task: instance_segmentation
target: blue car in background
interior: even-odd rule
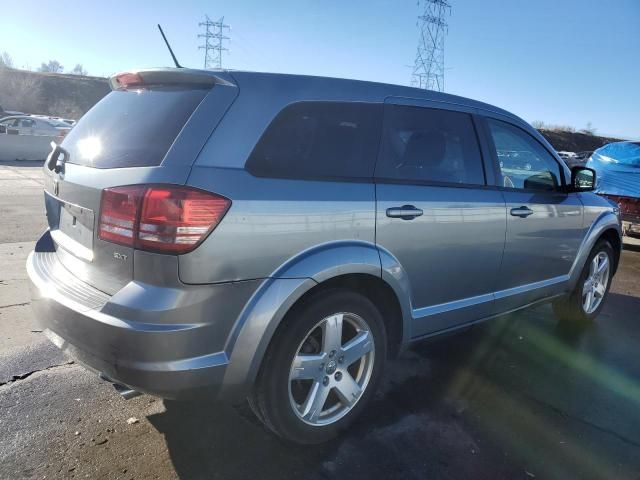
[[[626,141],[608,144],[596,150],[585,165],[597,171],[597,177],[596,192],[616,202],[620,208],[624,234],[640,235],[640,142]]]

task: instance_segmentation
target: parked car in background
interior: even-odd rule
[[[29,116],[31,116],[37,118],[39,118],[64,122],[65,126],[71,126],[75,125],[76,121],[76,120],[71,119],[67,119],[59,117],[42,115],[37,114],[33,114]]]
[[[586,165],[597,172],[597,181],[596,192],[616,202],[619,206],[623,223],[623,232],[632,235],[640,235],[640,142],[627,141],[610,143],[593,152]]]
[[[576,157],[577,156],[575,152],[565,151],[557,151],[558,155],[564,160],[572,159]]]
[[[10,116],[0,119],[0,160],[44,160],[51,149],[51,142],[58,143],[63,139],[72,128],[72,126],[64,122],[43,117],[35,117],[26,115]]]
[[[593,151],[582,151],[580,152],[576,152],[576,157],[575,155],[574,159],[576,162],[580,162],[582,164],[586,163],[590,157],[592,155]]]
[[[143,392],[166,398],[218,398],[232,403],[248,400],[257,417],[279,436],[302,444],[327,441],[349,426],[374,396],[388,358],[416,341],[459,329],[540,302],[553,301],[556,315],[563,322],[590,323],[601,311],[620,257],[620,225],[614,204],[592,193],[594,171],[584,168],[568,169],[543,137],[522,119],[491,105],[428,90],[349,80],[289,75],[180,69],[159,69],[120,74],[110,79],[113,91],[88,112],[49,157],[44,168],[45,204],[49,227],[27,259],[36,319],[55,344],[114,384],[127,396]]]
[[[574,152],[564,151],[557,151],[558,154],[567,165],[571,168],[575,166],[584,166],[593,152],[591,151]]]
[[[57,137],[63,138],[71,129],[71,125],[59,120],[48,118],[44,118],[26,115],[20,116],[11,116],[0,119],[0,124],[6,128],[8,133],[15,133],[21,135],[39,135]]]
[[[10,111],[4,110],[2,106],[0,104],[0,119],[9,116],[22,115],[26,115],[22,112],[16,111]]]

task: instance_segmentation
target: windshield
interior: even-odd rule
[[[61,145],[70,152],[69,162],[99,168],[114,168],[159,165],[173,142],[189,117],[206,94],[207,90],[188,90],[168,87],[152,89],[119,91],[111,92],[93,107],[70,132]]]

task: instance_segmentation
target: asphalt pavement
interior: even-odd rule
[[[143,396],[125,402],[110,387],[60,353],[42,335],[32,321],[24,261],[44,226],[40,163],[0,163],[0,479],[39,478],[160,479],[316,479],[339,478],[432,479],[640,479],[640,254],[640,247],[627,247],[605,308],[593,326],[582,330],[559,328],[548,305],[493,320],[471,330],[417,346],[391,364],[381,392],[354,427],[345,436],[318,447],[299,447],[283,444],[264,429],[244,406],[238,409],[210,402],[191,403],[171,402]]]

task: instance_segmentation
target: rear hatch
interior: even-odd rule
[[[111,79],[112,91],[83,116],[45,163],[45,201],[47,218],[58,258],[70,271],[87,283],[109,294],[115,293],[133,278],[134,258],[132,247],[100,239],[97,233],[103,189],[114,187],[147,184],[184,184],[194,161],[215,127],[237,94],[237,89],[220,74],[183,69],[166,69],[120,74]]]

